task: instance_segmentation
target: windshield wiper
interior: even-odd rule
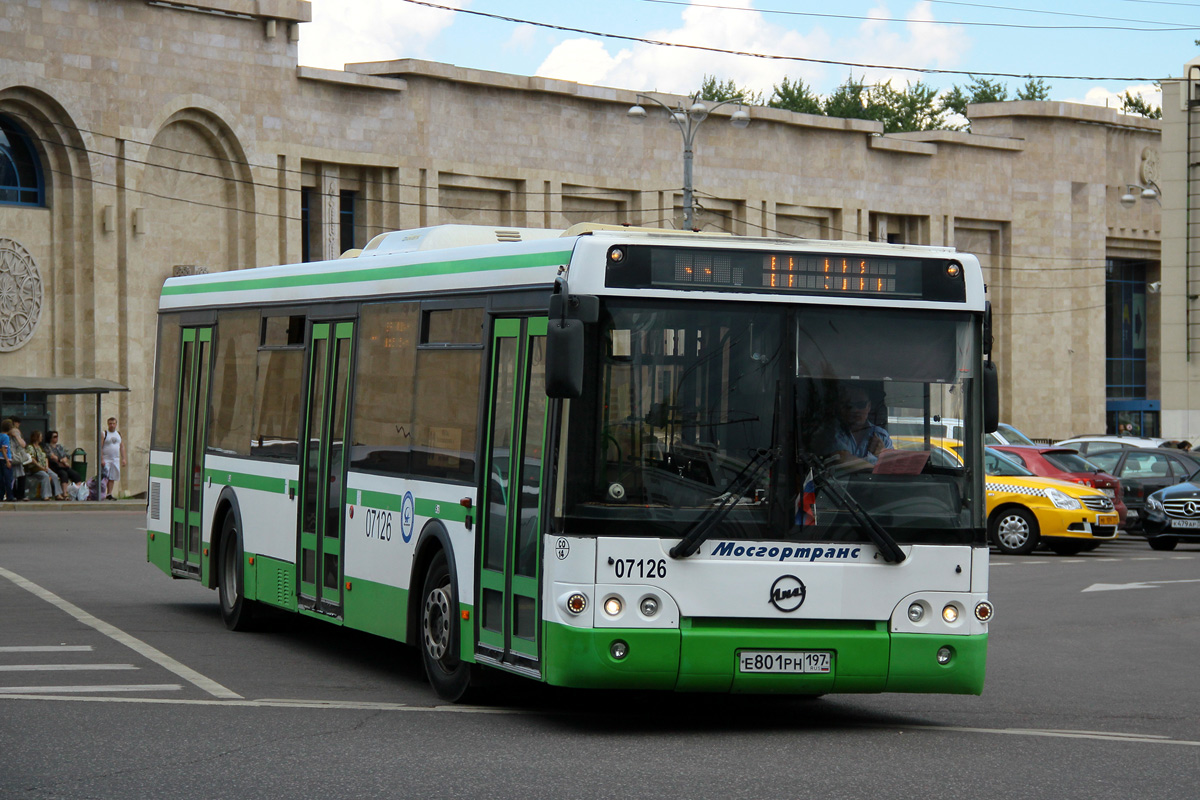
[[[802,453],[801,458],[822,484],[846,509],[880,551],[885,561],[889,563],[899,563],[905,560],[906,556],[895,540],[862,506],[841,483],[831,477],[827,468],[820,458],[808,453]]]
[[[670,557],[677,559],[689,556],[696,552],[702,543],[729,512],[754,486],[762,472],[778,458],[781,452],[779,447],[771,450],[759,449],[719,495],[720,501],[704,511],[684,536],[682,540],[669,551]]]

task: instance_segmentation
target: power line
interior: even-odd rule
[[[1148,82],[1162,80],[1162,77],[1132,76],[1092,76],[1016,73],[974,70],[959,70],[874,64],[797,56],[759,53],[692,44],[671,42],[559,25],[467,9],[449,7],[422,0],[401,0],[414,5],[508,22],[585,35],[664,47],[670,47],[769,60],[786,61],[850,67],[854,68],[935,74],[1000,77],[1022,79],[1033,78],[1061,80]]]
[[[1045,25],[976,21],[961,21],[908,18],[895,18],[746,7],[734,7],[681,0],[639,0],[646,3],[703,8],[707,9],[775,15],[862,21],[934,25],[1004,28],[1028,30],[1101,30],[1139,32],[1175,32],[1200,30],[1200,26],[1169,22],[1107,17],[1094,15],[989,5],[945,0],[926,0],[930,2],[942,2],[953,5],[1091,19],[1138,23],[1169,27],[1157,27],[1151,28],[1110,25]]]

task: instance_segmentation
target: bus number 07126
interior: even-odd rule
[[[386,541],[390,541],[392,537],[392,512],[373,509],[367,509],[365,516],[365,527],[366,537]]]
[[[614,570],[617,578],[666,578],[666,572],[665,559],[630,559],[615,559],[614,564]]]

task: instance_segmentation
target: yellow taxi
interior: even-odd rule
[[[1062,556],[1096,548],[1102,541],[1116,539],[1119,519],[1112,500],[1102,491],[1071,482],[1035,476],[1028,470],[1003,457],[999,452],[986,447],[984,455],[989,537],[992,543],[1001,553],[1018,555],[1030,553],[1042,540],[1052,550]]]
[[[1101,491],[1075,483],[1037,476],[990,448],[986,448],[984,458],[989,540],[1001,553],[1015,555],[1029,554],[1042,542],[1057,554],[1070,555],[1097,547],[1102,541],[1116,539],[1119,519],[1111,498]],[[960,465],[961,441],[931,436],[932,463],[948,466]],[[923,438],[896,435],[892,440],[895,449],[926,450]]]

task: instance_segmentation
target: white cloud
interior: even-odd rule
[[[1068,99],[1064,102],[1082,103],[1107,107],[1118,111],[1122,110],[1123,102],[1122,98],[1127,91],[1134,96],[1139,96],[1151,107],[1161,107],[1162,101],[1161,87],[1152,84],[1129,85],[1115,92],[1103,86],[1096,86],[1088,90],[1082,99],[1078,98]]]
[[[944,68],[953,67],[971,44],[960,27],[922,23],[933,19],[931,3],[919,2],[910,7],[904,24],[886,23],[881,18],[895,16],[880,4],[851,36],[835,38],[816,22],[801,31],[782,27],[776,20],[787,19],[791,25],[804,18],[782,18],[752,10],[730,10],[690,6],[683,10],[679,27],[640,34],[642,38],[748,52],[856,62]],[[538,75],[600,85],[686,94],[698,88],[706,74],[770,95],[773,86],[784,78],[799,79],[825,95],[842,83],[852,70],[847,66],[746,57],[692,49],[633,43],[616,44],[613,40],[571,39],[558,44],[536,71]],[[877,81],[891,79],[897,88],[922,77],[912,72],[854,69],[855,76]],[[726,0],[724,6],[753,10],[753,0]]]
[[[453,23],[455,13],[389,0],[316,0],[312,3],[313,21],[302,26],[299,44],[299,62],[304,65],[342,70],[344,63],[376,61],[426,56],[425,43],[432,40]],[[465,7],[464,0],[439,0],[448,6]]]

